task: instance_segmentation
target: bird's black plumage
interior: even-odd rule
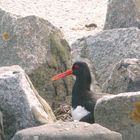
[[[98,94],[98,95],[93,93],[90,89],[90,87],[92,80],[90,72],[88,65],[84,62],[75,62],[72,67],[73,68],[65,71],[65,72],[58,74],[53,77],[52,76],[52,80],[57,80],[65,77],[72,74],[76,76],[76,80],[74,86],[73,85],[72,96],[72,116],[74,120],[78,120],[90,123],[94,123],[94,109],[97,99],[98,99],[105,95]]]
[[[82,121],[90,123],[94,123],[94,109],[96,102],[97,99],[95,98],[94,94],[90,89],[91,81],[92,83],[90,71],[88,65],[84,62],[75,62],[73,65],[72,69],[73,73],[76,77],[76,79],[75,83],[73,87],[72,94],[72,108],[76,108],[77,106],[81,106],[85,108],[86,110],[90,112],[90,113],[85,116],[79,120]]]

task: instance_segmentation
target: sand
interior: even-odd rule
[[[66,39],[70,44],[74,42],[77,39],[85,36],[92,35],[93,35],[101,31],[103,28],[105,20],[107,8],[107,1],[109,0],[0,0],[0,8],[7,11],[12,13],[15,14],[23,16],[34,15],[41,17],[48,20],[49,21],[54,25],[60,29],[63,33]],[[86,26],[92,26],[90,27],[84,27]],[[97,27],[94,26],[98,25],[97,26]]]

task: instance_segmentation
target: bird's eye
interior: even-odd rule
[[[79,69],[79,65],[74,65],[73,67],[74,71],[75,69]]]

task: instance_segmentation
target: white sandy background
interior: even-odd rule
[[[104,23],[106,14],[107,6],[107,1],[109,0],[0,0],[0,8],[14,14],[25,16],[30,15],[35,15],[43,18],[48,20],[49,21],[63,32],[65,37],[68,41],[70,44],[75,41],[75,40],[84,36],[91,35],[92,33],[92,35],[102,30]],[[96,24],[98,28],[86,28],[85,25],[88,25],[93,23]]]

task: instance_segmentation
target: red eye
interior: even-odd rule
[[[79,65],[75,65],[74,64],[73,69],[79,69]]]

